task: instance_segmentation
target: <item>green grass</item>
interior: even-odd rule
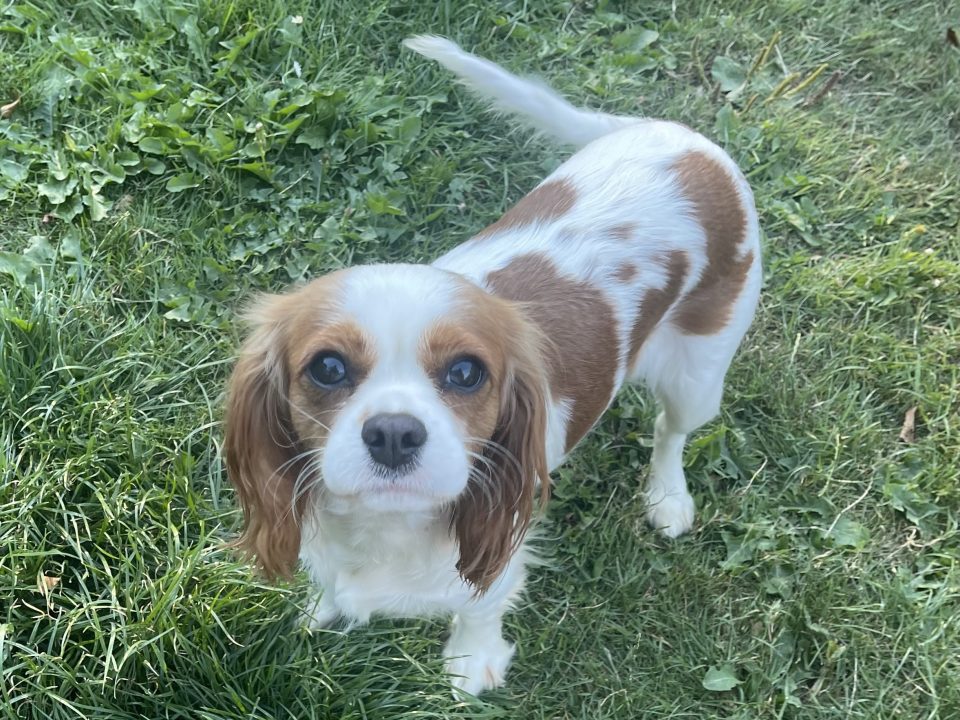
[[[944,40],[960,13],[951,2],[568,2],[366,2],[22,0],[0,8],[0,106],[21,97],[0,133],[0,717],[144,718],[950,718],[960,716],[960,417],[957,387],[960,380],[960,52]],[[735,156],[753,183],[765,233],[766,285],[761,310],[730,375],[723,416],[692,438],[686,457],[700,515],[696,533],[669,543],[645,529],[638,489],[649,455],[653,408],[642,392],[628,390],[564,469],[543,524],[551,565],[534,572],[524,606],[509,617],[507,631],[520,645],[507,687],[471,704],[452,701],[441,673],[441,622],[379,621],[348,636],[297,629],[307,585],[267,586],[222,548],[239,522],[220,456],[222,390],[240,334],[235,312],[255,290],[277,290],[334,267],[377,260],[429,260],[492,220],[565,157],[565,152],[486,113],[437,68],[399,47],[402,37],[419,32],[442,33],[520,72],[539,74],[576,101],[602,109],[674,118],[702,130]],[[908,409],[917,408],[915,439],[897,439]]]

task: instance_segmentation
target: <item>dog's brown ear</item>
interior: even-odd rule
[[[283,353],[284,338],[281,322],[270,309],[280,303],[279,298],[265,300],[254,314],[257,327],[244,346],[229,383],[225,420],[224,451],[228,475],[236,490],[244,515],[242,534],[233,544],[254,559],[267,578],[290,577],[296,566],[300,544],[300,510],[294,498],[295,484],[299,472],[297,442],[290,421],[287,398],[288,376]]]
[[[476,470],[485,486],[472,482],[455,506],[452,520],[459,546],[460,555],[457,568],[461,576],[481,593],[485,592],[499,575],[522,540],[531,519],[537,482],[540,482],[541,505],[547,501],[550,491],[545,448],[546,434],[546,389],[541,354],[532,333],[520,341],[515,334],[509,371],[501,389],[501,400],[497,423],[491,441],[482,452],[483,460],[476,463]]]

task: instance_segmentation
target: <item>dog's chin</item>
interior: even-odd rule
[[[402,488],[391,487],[362,493],[358,497],[364,509],[377,513],[413,513],[420,514],[427,513],[432,514],[438,511],[450,501]]]
[[[384,477],[378,473],[359,486],[354,485],[344,492],[337,487],[335,482],[326,484],[325,501],[328,510],[337,514],[352,514],[359,511],[381,514],[390,513],[429,514],[434,515],[440,513],[453,502],[466,485],[466,477],[462,483],[432,483],[415,470],[410,476]]]

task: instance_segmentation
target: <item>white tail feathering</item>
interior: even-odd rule
[[[408,48],[439,63],[452,72],[471,90],[492,105],[495,109],[524,117],[538,130],[559,140],[579,148],[602,136],[638,122],[639,118],[619,116],[577,108],[548,87],[537,81],[518,77],[492,62],[467,52],[451,41],[438,36],[422,35],[403,40],[403,44]]]

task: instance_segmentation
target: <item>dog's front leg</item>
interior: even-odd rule
[[[332,593],[321,589],[319,597],[315,597],[309,604],[302,616],[302,624],[312,630],[324,629],[332,625],[341,616],[341,611],[334,601]]]
[[[469,610],[455,615],[451,625],[451,634],[443,653],[446,660],[446,670],[451,676],[455,696],[465,693],[475,695],[485,690],[496,688],[503,684],[506,672],[515,650],[515,645],[506,641],[502,636],[502,618],[505,607],[500,607],[493,609],[489,608],[482,611]]]

